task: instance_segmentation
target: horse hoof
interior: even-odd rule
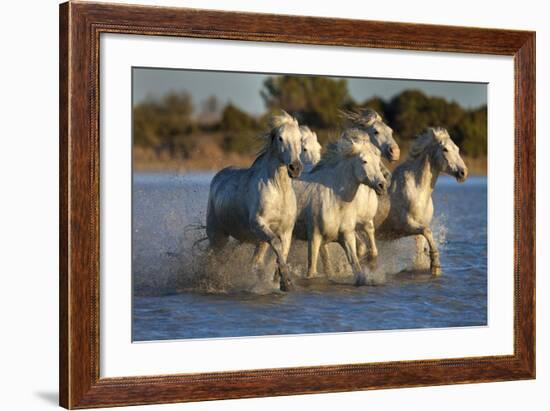
[[[356,287],[363,286],[367,285],[366,284],[366,278],[363,276],[359,276],[357,277],[356,278],[354,284]]]
[[[367,262],[368,267],[370,270],[371,271],[376,271],[378,267],[378,260],[376,259],[374,259]]]
[[[378,257],[378,254],[370,253],[368,253],[367,256],[367,261],[369,262],[376,261]]]
[[[431,268],[431,274],[434,276],[438,276],[442,274],[441,266],[437,265],[432,265]]]
[[[280,285],[280,290],[284,292],[292,291],[293,290],[293,286],[291,281],[287,279],[288,280],[281,280]]]

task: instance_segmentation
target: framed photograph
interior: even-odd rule
[[[60,405],[70,409],[527,379],[535,378],[535,32],[138,6],[70,2],[60,5]]]

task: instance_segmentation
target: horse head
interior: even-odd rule
[[[440,171],[455,177],[458,182],[464,182],[468,175],[468,169],[460,155],[458,146],[452,140],[448,132],[445,128],[438,127],[436,128],[428,128],[417,138],[411,149],[410,155],[414,157],[424,153],[430,155],[432,162]]]
[[[305,126],[300,126],[301,136],[302,151],[300,157],[303,164],[309,166],[313,166],[318,163],[321,157],[321,146],[318,141],[316,133],[312,131],[309,127]]]
[[[358,183],[364,184],[373,189],[379,195],[383,194],[387,188],[387,182],[381,170],[381,153],[379,149],[371,143],[367,141],[362,141],[344,138],[340,140],[341,148],[345,153],[346,156],[351,157],[353,173]]]
[[[279,161],[287,167],[288,174],[291,178],[295,178],[299,177],[303,169],[303,165],[300,159],[302,147],[302,134],[297,120],[283,110],[281,115],[273,116],[270,121],[271,128],[270,137],[270,147],[271,151]]]
[[[398,161],[400,157],[400,149],[393,136],[393,130],[384,122],[379,114],[374,109],[366,108],[356,112],[348,111],[343,111],[342,116],[348,120],[353,126],[359,127],[366,131],[370,140],[381,152],[384,157],[391,162]]]

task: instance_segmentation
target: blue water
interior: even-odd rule
[[[299,243],[294,244],[290,261],[298,289],[289,293],[281,293],[269,288],[262,294],[251,292],[258,280],[256,274],[250,273],[248,265],[252,250],[249,246],[229,246],[223,267],[215,265],[205,254],[201,243],[193,244],[205,235],[200,226],[204,221],[207,193],[211,174],[180,175],[160,174],[135,174],[134,179],[133,210],[133,341],[294,334],[446,327],[482,326],[487,324],[487,180],[483,177],[472,177],[463,185],[448,177],[440,177],[434,193],[435,214],[433,228],[439,243],[443,274],[436,279],[413,264],[414,240],[408,239],[387,243],[380,242],[380,266],[377,272],[377,286],[355,287],[346,282],[347,267],[336,244],[331,250],[335,260],[341,259],[342,277],[330,282],[324,278],[308,281],[299,279],[305,270],[305,246]]]

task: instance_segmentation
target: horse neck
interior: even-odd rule
[[[434,188],[441,170],[434,166],[432,159],[429,153],[420,156],[416,159],[412,161],[412,167],[410,168],[414,174],[417,187],[423,189],[428,190],[432,192]]]
[[[283,188],[291,188],[291,180],[286,169],[286,165],[282,164],[279,160],[275,155],[272,150],[268,149],[254,165],[257,169],[265,172],[268,179],[274,181],[275,183]]]
[[[353,175],[352,165],[350,161],[340,161],[333,165],[325,167],[318,171],[319,176],[318,181],[331,188],[335,195],[342,199],[344,201],[348,202],[352,201],[355,197],[360,184]]]

